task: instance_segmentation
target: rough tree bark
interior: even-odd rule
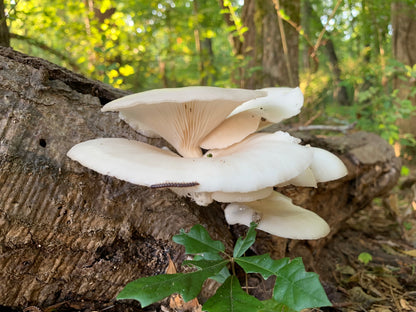
[[[5,13],[4,0],[0,0],[0,46],[9,47],[10,45],[10,39],[9,30],[7,24],[6,16]]]
[[[238,36],[232,38],[235,54],[242,56],[248,61],[248,64],[241,67],[236,80],[240,87],[251,89],[274,86],[286,86],[295,87],[299,85],[298,50],[299,37],[297,31],[285,22],[283,24],[288,52],[286,56],[284,52],[281,35],[275,5],[273,0],[262,1],[250,0],[245,0],[242,12],[242,24],[248,29],[244,34],[244,41],[240,41]],[[300,1],[280,0],[281,9],[296,23],[300,24]],[[234,25],[230,14],[225,14],[226,21],[230,27]],[[290,66],[290,70],[288,69],[286,57],[287,55]],[[219,0],[219,4],[224,8],[223,1]]]
[[[27,56],[6,48],[0,49],[0,306],[48,306],[62,302],[81,301],[99,306],[112,300],[126,283],[138,277],[164,273],[169,255],[177,264],[183,257],[183,249],[171,242],[171,237],[182,228],[188,229],[197,223],[203,224],[214,238],[225,241],[227,248],[231,247],[237,234],[244,227],[238,226],[228,227],[224,219],[221,206],[215,203],[202,209],[186,198],[179,198],[168,190],[154,190],[95,173],[70,160],[65,154],[76,143],[98,137],[122,137],[144,141],[159,146],[167,144],[161,140],[148,139],[134,132],[113,113],[100,113],[101,105],[127,93],[87,79],[43,60]],[[320,139],[304,135],[304,142],[324,147],[339,154],[349,168],[349,175],[340,181],[322,184],[318,189],[297,189],[290,187],[281,190],[293,197],[295,202],[316,211],[330,222],[332,229],[330,238],[353,212],[364,207],[372,198],[383,194],[395,184],[399,171],[399,164],[390,146],[373,134],[356,133],[351,135]],[[260,238],[253,250],[260,252],[271,252],[274,257],[282,256],[309,255],[304,252],[312,247],[316,253],[326,240],[314,242],[296,242],[260,233]],[[212,289],[207,288],[206,293],[212,293]]]
[[[393,53],[395,58],[406,65],[413,66],[416,64],[416,9],[415,5],[405,1],[393,1],[392,5],[392,9],[393,45]],[[410,92],[416,87],[416,83],[415,79],[405,82],[401,79],[395,79],[394,84],[394,88],[399,90],[399,94],[400,98],[405,99],[409,97]],[[403,134],[404,133],[410,133],[416,138],[416,117],[414,117],[399,121],[399,126]],[[416,94],[411,99],[413,106],[416,106]]]

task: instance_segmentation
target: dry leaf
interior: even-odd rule
[[[403,253],[410,256],[415,257],[416,257],[416,249],[412,249],[414,250],[400,251]]]
[[[170,297],[170,299],[169,306],[176,311],[191,312],[202,312],[202,307],[199,303],[197,298],[195,298],[187,302],[184,302],[184,301],[180,295],[176,294],[175,294]]]
[[[179,312],[202,312],[202,307],[199,303],[197,298],[195,298],[185,303],[181,295],[177,294],[174,294],[170,296],[169,305],[169,307],[174,310]],[[166,274],[173,274],[177,273],[176,267],[168,254],[168,266],[166,270]]]
[[[171,259],[169,255],[168,256],[168,266],[166,270],[166,274],[173,274],[177,273],[176,267],[172,260]]]
[[[401,298],[400,300],[400,304],[402,308],[408,311],[416,312],[416,307],[411,306],[405,299]]]

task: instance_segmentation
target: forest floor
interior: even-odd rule
[[[384,199],[375,199],[369,206],[352,216],[345,225],[322,251],[316,263],[315,269],[320,276],[329,297],[335,307],[315,311],[357,311],[380,312],[396,311],[405,312],[416,312],[416,165],[411,165],[409,175],[401,177],[396,187]]]

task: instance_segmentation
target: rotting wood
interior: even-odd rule
[[[80,76],[44,60],[24,55],[10,49],[0,48],[0,269],[0,306],[34,306],[43,307],[67,301],[80,301],[98,303],[111,301],[126,283],[138,277],[163,273],[167,266],[169,255],[177,264],[183,257],[183,248],[171,242],[171,237],[179,232],[180,228],[188,229],[197,223],[203,224],[215,239],[224,240],[228,249],[233,245],[233,237],[245,227],[227,227],[219,203],[201,208],[187,199],[178,197],[170,191],[138,186],[93,172],[68,159],[64,154],[76,143],[99,137],[122,137],[143,141],[160,147],[166,144],[163,140],[146,138],[135,132],[113,113],[100,113],[101,105],[127,93]],[[362,208],[374,198],[388,191],[395,183],[399,174],[400,165],[390,146],[378,137],[367,133],[357,133],[331,138],[318,138],[299,132],[305,143],[329,149],[342,157],[351,173],[340,181],[322,184],[318,189],[301,189],[286,187],[282,191],[294,198],[294,202],[313,210],[328,220],[332,228],[331,235],[326,239],[315,242],[296,242],[261,233],[255,248],[258,252],[271,252],[274,257],[304,255],[307,250],[318,251],[352,213]]]

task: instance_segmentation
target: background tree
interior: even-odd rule
[[[9,47],[10,45],[10,39],[9,30],[7,24],[6,17],[5,13],[4,0],[0,0],[0,46]]]
[[[290,16],[298,24],[300,20],[300,1],[284,1],[270,0],[265,1],[247,0],[242,8],[241,19],[241,26],[234,16],[232,5],[230,1],[220,2],[227,13],[225,16],[229,25],[234,25],[237,33],[233,41],[234,51],[237,56],[245,60],[239,70],[239,86],[252,89],[275,85],[299,86],[298,58],[298,34],[296,30],[288,24],[282,22],[279,18],[277,11],[281,10]]]
[[[393,34],[393,54],[396,60],[404,64],[405,65],[404,69],[408,72],[415,71],[416,59],[416,4],[412,1],[394,1],[391,5]],[[414,108],[416,105],[416,94],[415,90],[416,84],[416,78],[414,77],[406,81],[397,77],[394,80],[394,87],[399,90],[399,99],[409,99]],[[416,120],[414,117],[406,120],[400,120],[399,125],[403,133],[410,133],[414,136],[416,136]]]
[[[290,1],[277,0],[259,1],[216,0],[203,1],[180,0],[176,1],[90,0],[81,1],[69,0],[64,3],[60,0],[29,0],[25,1],[5,0],[6,14],[13,47],[28,54],[40,56],[96,79],[120,88],[136,91],[154,88],[193,85],[237,86],[249,88],[272,86],[300,86],[305,95],[305,108],[300,120],[304,122],[327,122],[356,123],[359,128],[379,133],[391,142],[400,141],[406,144],[414,144],[410,137],[400,134],[396,120],[408,118],[414,109],[407,103],[415,84],[409,84],[409,92],[398,97],[398,81],[412,81],[416,71],[413,67],[405,67],[400,58],[393,55],[393,40],[394,24],[392,17],[391,1],[361,0],[338,0],[320,1],[316,0]],[[413,1],[403,1],[409,8],[415,7]],[[409,31],[402,29],[403,39]],[[407,45],[415,41],[409,38]]]

